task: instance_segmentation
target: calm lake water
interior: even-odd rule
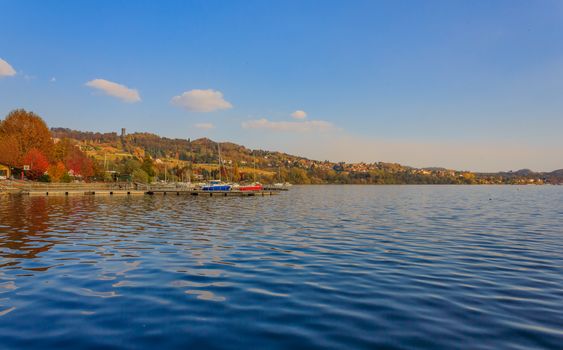
[[[226,198],[164,197],[0,197],[0,348],[73,348],[213,348],[236,349],[343,348],[430,349],[561,349],[563,345],[563,187],[473,186],[296,186],[289,192],[273,197]]]

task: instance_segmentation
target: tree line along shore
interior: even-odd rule
[[[48,182],[102,182],[131,181],[139,183],[151,183],[160,181],[175,182],[197,182],[220,177],[234,182],[257,181],[265,183],[288,182],[295,184],[558,184],[563,183],[563,170],[546,173],[540,173],[527,170],[498,173],[479,173],[439,168],[415,168],[394,163],[340,163],[313,160],[284,153],[249,149],[243,146],[227,142],[221,142],[222,166],[219,166],[217,143],[206,138],[194,140],[168,138],[149,133],[135,133],[127,134],[125,129],[110,133],[86,132],[60,128],[50,129],[42,118],[36,114],[22,109],[11,111],[0,123],[0,179],[9,178]]]

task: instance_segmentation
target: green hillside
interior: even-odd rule
[[[255,179],[265,182],[289,182],[297,184],[321,184],[326,183],[349,184],[529,184],[562,183],[561,170],[550,173],[536,173],[528,170],[524,171],[490,174],[453,170],[442,168],[429,168],[419,169],[394,163],[339,163],[313,160],[284,153],[261,150],[252,150],[240,145],[224,141],[220,146],[224,167],[221,174],[225,178],[236,181],[249,181]],[[98,175],[109,171],[120,176],[130,176],[144,164],[150,163],[152,170],[147,168],[147,175],[157,180],[184,180],[189,177],[193,180],[202,180],[219,177],[219,168],[218,143],[206,138],[192,140],[168,138],[149,133],[133,133],[129,134],[85,132],[61,128],[54,128],[50,130],[55,139],[73,139],[84,152],[95,159],[97,163]]]

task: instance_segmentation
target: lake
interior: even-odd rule
[[[113,348],[287,349],[291,348],[384,349],[561,349],[563,342],[563,186],[293,186],[292,190],[273,197],[247,197],[205,198],[186,196],[92,197],[34,197],[0,196],[0,348],[14,349]]]

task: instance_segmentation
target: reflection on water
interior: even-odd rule
[[[0,348],[83,348],[117,347],[280,348],[483,348],[558,348],[563,341],[563,187],[427,186],[318,186],[296,188],[279,196],[239,198],[143,197],[0,197]]]

